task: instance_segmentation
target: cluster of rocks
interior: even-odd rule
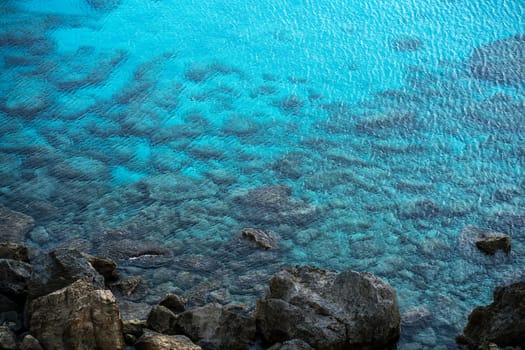
[[[146,319],[122,320],[118,300],[110,289],[118,280],[117,266],[111,259],[86,254],[74,249],[57,249],[32,258],[26,246],[14,243],[1,243],[0,248],[0,316],[3,325],[0,329],[0,349],[123,349],[129,346],[139,349],[247,349],[255,344],[273,349],[377,349],[392,346],[398,339],[400,332],[400,316],[395,292],[391,286],[370,274],[350,271],[339,273],[308,267],[287,268],[274,275],[270,282],[270,290],[265,299],[259,301],[254,313],[245,305],[211,303],[198,307],[188,308],[184,298],[170,293],[157,305],[153,306]]]

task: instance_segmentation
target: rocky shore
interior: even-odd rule
[[[203,306],[191,307],[183,297],[170,293],[148,310],[136,313],[137,318],[121,318],[120,297],[124,291],[132,292],[133,283],[120,279],[117,264],[109,258],[93,256],[74,249],[64,248],[33,256],[28,248],[22,244],[4,242],[0,244],[0,350],[118,349],[158,350],[163,349],[186,350],[233,350],[256,349],[286,350],[393,349],[400,335],[401,319],[395,291],[389,284],[366,272],[345,271],[339,273],[308,266],[288,267],[273,275],[265,298],[258,301],[253,313],[248,305],[209,303]],[[462,335],[457,336],[457,343],[472,349],[525,348],[525,281],[495,289],[493,304],[476,308],[472,313]]]

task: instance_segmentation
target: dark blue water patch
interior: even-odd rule
[[[475,49],[472,53],[468,63],[473,76],[476,78],[502,84],[521,84],[525,83],[525,35],[521,34],[516,34],[515,36],[498,40]]]

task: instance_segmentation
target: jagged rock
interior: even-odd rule
[[[277,241],[277,237],[274,232],[267,230],[260,229],[254,228],[244,228],[241,232],[241,237],[252,241],[256,243],[260,247],[264,249],[276,249],[278,246]]]
[[[30,331],[41,343],[46,350],[78,349],[83,350],[87,349],[114,350],[125,349],[119,310],[114,297],[109,290],[97,290],[88,276],[64,288],[38,298],[31,302],[28,310]]]
[[[146,331],[135,344],[135,348],[138,350],[167,350],[165,349],[174,350],[201,350],[200,346],[194,344],[190,339],[185,336],[181,335],[169,336],[171,335],[165,335],[150,331]]]
[[[486,348],[490,342],[496,344],[500,347],[513,346],[525,347],[525,282],[518,282],[508,286],[495,288],[493,295],[494,300],[492,304],[485,306],[476,307],[468,317],[468,325],[463,329],[463,334],[457,337],[456,341],[461,344],[467,344],[471,349]]]
[[[138,338],[139,337],[144,333],[144,329],[147,327],[147,322],[143,320],[126,320],[128,321],[123,321],[123,334],[130,334]]]
[[[41,255],[35,258],[32,263],[33,269],[29,286],[29,294],[31,298],[36,298],[65,287],[77,280],[83,277],[89,277],[93,282],[96,289],[105,289],[104,278],[93,268],[84,254],[74,249],[64,249],[57,249],[46,254]]]
[[[0,349],[3,350],[15,350],[17,349],[16,342],[16,337],[14,333],[6,326],[0,326]]]
[[[135,319],[143,320],[147,319],[151,311],[152,307],[151,305],[144,303],[134,302],[126,300],[118,300],[118,302],[121,314],[121,318],[123,321],[132,320],[137,320]]]
[[[109,285],[111,290],[116,294],[132,300],[137,300],[143,297],[147,290],[147,286],[145,281],[143,277],[137,276],[131,276],[131,277],[114,282]]]
[[[350,349],[377,349],[387,347],[396,341],[400,333],[400,316],[395,292],[391,286],[371,274],[348,271],[338,273],[306,266],[285,269],[275,274],[270,281],[270,290],[266,298],[258,302],[255,315],[264,340],[270,344],[298,338],[304,340],[314,348],[323,350]]]
[[[27,334],[23,339],[20,345],[19,350],[44,350],[41,345],[39,341],[36,338],[29,334]]]
[[[185,311],[185,306],[186,302],[184,298],[180,296],[173,294],[168,294],[160,301],[159,305],[166,307],[174,313],[180,313]]]
[[[235,306],[222,306],[216,303],[212,303],[186,311],[176,316],[176,322],[175,329],[182,332],[199,345],[206,349],[215,350],[246,350],[255,339],[256,326],[254,318],[245,314],[241,307]]]
[[[150,313],[148,317],[147,324],[148,328],[160,333],[169,334],[178,334],[179,330],[176,326],[176,315],[171,310],[166,307],[159,305],[157,305],[152,308]]]
[[[95,256],[87,256],[88,260],[95,270],[105,278],[106,282],[111,281],[118,279],[119,273],[118,275],[117,265],[114,261],[110,259],[105,257]]]
[[[475,49],[468,61],[472,75],[476,78],[502,84],[517,84],[525,82],[525,35],[518,34],[513,37],[497,40],[493,42]]]
[[[0,241],[7,242],[22,243],[25,239],[26,234],[34,227],[34,222],[33,218],[29,216],[19,212],[14,211],[0,204]]]
[[[0,293],[14,300],[18,300],[24,297],[27,292],[27,284],[31,275],[31,265],[22,261],[7,259],[0,259]]]
[[[283,343],[279,343],[275,344],[269,348],[267,349],[270,350],[314,350],[310,345],[302,340],[298,339],[292,339],[294,340],[290,340]]]
[[[20,244],[14,243],[0,243],[0,259],[10,259],[17,260],[25,262],[29,262],[29,249],[25,246]]]
[[[508,254],[510,253],[511,247],[511,240],[510,236],[506,235],[498,236],[485,237],[481,238],[476,242],[476,246],[482,251],[487,254],[491,255],[495,254],[497,250],[501,250]]]
[[[482,254],[478,251],[480,250],[487,254],[494,255],[498,249],[506,253],[510,253],[511,245],[511,237],[503,233],[471,225],[467,225],[462,230],[459,239],[459,248],[461,253],[465,256],[472,259],[479,258]]]

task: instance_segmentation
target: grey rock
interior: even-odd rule
[[[39,341],[36,338],[29,334],[27,334],[23,339],[20,345],[19,350],[44,350],[41,345]]]
[[[127,239],[123,239],[121,240],[104,242],[99,248],[99,254],[114,260],[125,260],[129,264],[146,268],[156,267],[169,264],[173,261],[173,252],[160,244],[159,243]]]
[[[265,230],[256,228],[244,228],[241,232],[240,237],[254,242],[258,246],[264,249],[274,249],[278,248],[277,237],[275,233],[269,230]]]
[[[139,337],[144,333],[144,330],[147,326],[147,322],[143,320],[126,320],[128,321],[123,321],[123,333],[126,334],[130,334],[138,338]]]
[[[17,349],[16,342],[16,337],[14,333],[6,326],[0,326],[0,349],[3,350],[15,350]]]
[[[138,350],[201,350],[201,347],[193,343],[190,339],[185,336],[181,335],[177,335],[173,336],[161,334],[154,332],[150,331],[146,331],[144,335],[139,338],[134,347]]]
[[[465,344],[474,349],[487,347],[490,342],[496,344],[500,347],[511,346],[518,346],[525,349],[525,282],[519,282],[503,287],[497,287],[494,291],[493,296],[494,300],[492,304],[485,306],[476,307],[469,316],[467,326],[463,329],[463,334],[457,337],[456,341],[461,344]]]
[[[147,327],[157,332],[167,334],[179,334],[180,330],[176,326],[177,316],[171,310],[166,307],[159,305],[157,305],[152,308],[147,320]]]
[[[255,339],[256,327],[254,318],[246,314],[243,309],[236,306],[222,306],[216,303],[213,303],[189,310],[177,315],[175,329],[186,335],[199,345],[206,349],[215,350],[246,350]]]
[[[295,339],[302,339],[316,349],[377,349],[387,347],[396,341],[400,333],[400,316],[395,292],[391,286],[371,274],[346,271],[338,274],[334,272],[306,266],[285,269],[277,273],[271,278],[269,294],[257,303],[255,316],[264,340],[270,344]]]
[[[8,242],[21,243],[25,240],[26,235],[34,226],[34,222],[33,218],[29,216],[19,212],[14,211],[0,204],[0,241],[4,242]]]
[[[88,349],[117,350],[125,348],[119,311],[115,298],[109,290],[97,290],[88,276],[78,280],[69,286],[33,300],[28,307],[30,331],[41,343],[46,350],[84,350]]]
[[[0,293],[10,298],[18,299],[26,295],[27,291],[27,284],[31,276],[31,265],[21,261],[8,259],[0,259]]]
[[[488,229],[479,227],[472,225],[467,225],[462,230],[458,242],[458,247],[461,254],[470,259],[476,261],[483,259],[481,251],[487,254],[494,255],[498,249],[506,253],[510,253],[511,243],[511,238],[506,234]]]
[[[96,271],[104,277],[106,282],[111,281],[118,279],[119,273],[118,275],[117,264],[113,260],[105,257],[95,256],[87,256],[88,261],[93,267]]]
[[[185,306],[186,302],[184,298],[178,295],[174,294],[168,294],[160,301],[159,305],[163,306],[175,313],[180,313],[185,311]]]
[[[34,298],[39,297],[65,287],[81,278],[86,277],[93,281],[95,288],[100,289],[105,289],[104,278],[93,268],[84,254],[74,249],[57,249],[46,254],[41,255],[35,258],[32,263],[33,269],[29,283],[29,297]]]

